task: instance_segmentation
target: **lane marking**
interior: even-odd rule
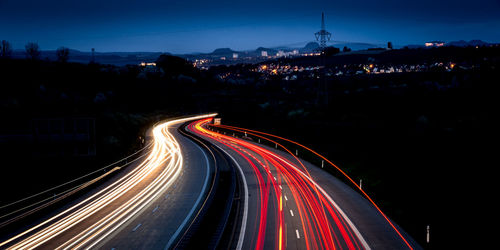
[[[136,227],[133,228],[132,232],[134,232],[143,224],[139,223]]]
[[[164,139],[167,135],[163,132],[159,132],[161,127],[167,127],[170,123],[179,121],[181,120],[175,120],[157,126],[152,130],[155,135],[155,147],[148,158],[135,169],[117,181],[80,203],[66,210],[66,212],[102,193],[104,195],[97,201],[93,201],[89,204],[65,217],[64,221],[55,223],[43,230],[43,233],[40,232],[35,235],[36,239],[25,240],[18,245],[23,245],[19,248],[34,248],[40,245],[65,231],[79,222],[92,215],[107,204],[117,199],[116,197],[120,196],[123,190],[129,190],[133,187],[140,181],[144,180],[144,174],[142,177],[137,175],[144,172],[144,167],[152,162],[156,164],[151,168],[154,169],[159,165],[155,162],[162,159],[157,157],[153,161],[151,157],[155,153],[157,146],[156,142],[159,137],[158,133],[162,133]],[[116,221],[122,218],[128,214],[123,214],[124,209],[128,209],[125,213],[132,213],[125,220],[121,221],[118,225],[106,231],[104,235],[87,248],[90,248],[96,244],[123,224],[129,219],[140,211],[145,205],[138,206],[134,205],[135,210],[126,207],[141,199],[140,202],[145,201],[150,202],[152,198],[156,197],[157,193],[151,193],[151,189],[156,192],[159,188],[153,185],[157,182],[165,183],[167,187],[171,184],[170,181],[165,182],[162,175],[141,192],[148,192],[145,197],[137,195],[113,212],[92,226],[92,228],[88,228],[70,240],[86,241],[79,244],[81,245],[96,237],[95,233],[91,238],[83,239],[95,230],[99,230],[98,234],[111,226],[111,224],[103,225],[114,216]],[[61,213],[54,217],[18,236],[21,236],[60,216],[65,213]],[[173,179],[177,178],[178,172],[176,169],[176,172],[170,175]],[[132,178],[133,182],[126,184],[131,181],[124,178]],[[169,156],[161,161],[169,160]],[[68,248],[77,243],[73,242]],[[151,169],[144,173],[149,174]],[[178,161],[182,162],[182,158]],[[122,184],[121,180],[125,180]],[[100,229],[97,227],[103,227]]]
[[[143,199],[139,202],[146,201],[143,205],[141,205],[126,218],[125,218],[114,227],[109,230],[102,236],[89,246],[87,246],[87,249],[92,247],[102,240],[127,221],[141,210],[156,197],[158,193],[156,194],[151,194],[149,198],[140,198]],[[172,183],[177,177],[176,175],[173,180],[170,180],[166,182],[162,179],[165,177],[161,176],[161,179],[156,179],[166,184],[167,187],[171,185],[171,181]],[[126,203],[127,204],[134,202],[138,200],[140,196],[136,195],[134,198]],[[94,229],[87,229],[85,234],[88,235],[98,227],[94,227]],[[109,217],[107,219],[103,219],[100,225],[97,226],[102,226],[104,222],[105,223],[110,220]],[[114,212],[115,214],[122,211],[127,208],[123,207],[121,208],[120,208],[118,212]],[[92,239],[87,239],[86,242],[81,242],[80,245],[82,245],[91,240]],[[167,130],[163,129],[161,133],[165,133],[169,134]],[[158,187],[153,186],[155,189],[155,191],[162,190]],[[127,214],[124,214],[118,217],[121,217],[114,220],[121,219]],[[176,174],[177,175],[179,172],[180,168],[177,168],[175,175]],[[68,246],[66,247],[69,248],[73,245],[77,243],[75,242]],[[180,148],[174,151],[174,152],[178,152],[180,155]],[[182,165],[182,156],[180,156],[179,160]],[[155,127],[155,129],[154,133],[158,133],[157,132],[158,127]],[[178,148],[178,143],[177,143],[174,138],[173,140],[177,146]],[[150,184],[146,190],[149,190],[152,184]],[[127,212],[131,211],[131,207],[130,209],[129,207]],[[101,233],[104,229],[100,229]],[[81,239],[84,237],[80,237],[79,241]],[[161,191],[164,192],[164,190]],[[81,234],[85,232],[80,233]],[[171,164],[170,162],[169,165]]]
[[[285,200],[288,201],[288,199],[286,195],[284,195]]]
[[[200,146],[199,146],[194,142],[190,140],[187,141],[189,141],[197,147],[203,154],[205,158],[206,164],[206,174],[203,187],[194,205],[191,209],[188,215],[172,236],[168,242],[164,249],[169,249],[176,239],[187,223],[191,218],[202,199],[205,193],[208,183],[210,172],[209,160],[206,154]]]
[[[241,167],[232,155],[231,155],[225,150],[220,147],[214,143],[212,145],[216,146],[218,148],[231,158],[237,167],[242,177],[244,189],[244,193],[243,197],[245,197],[244,202],[244,207],[242,223],[239,236],[238,243],[236,248],[237,250],[241,250],[242,248],[243,243],[245,234],[246,227],[248,214],[248,187],[245,175]]]
[[[290,213],[293,218],[294,214],[292,210],[290,210]]]
[[[321,193],[323,193],[327,199],[337,210],[346,221],[354,232],[358,238],[365,249],[370,250],[371,248],[366,241],[357,228],[354,224],[344,212],[331,197],[324,189],[311,178],[299,169],[291,164],[286,160],[280,156],[277,155],[273,153],[269,153],[272,155],[280,159],[289,166],[293,168],[298,171],[298,173],[305,177],[315,185]]]
[[[159,206],[158,204],[153,210],[152,213],[154,213],[158,210]]]
[[[297,239],[300,239],[300,237],[298,229],[296,229],[296,235]]]

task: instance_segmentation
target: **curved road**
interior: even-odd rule
[[[276,149],[256,142],[257,138],[274,140],[274,137],[255,131],[249,132],[249,138],[246,131],[235,127],[209,125],[214,114],[173,120],[159,124],[149,134],[148,139],[153,141],[153,146],[145,159],[125,169],[114,177],[89,191],[86,195],[47,216],[38,222],[11,235],[1,239],[0,248],[24,249],[29,248],[64,249],[70,248],[137,249],[168,249],[177,245],[204,206],[206,200],[210,195],[217,166],[215,157],[210,149],[179,133],[178,128],[187,121],[193,121],[184,129],[211,144],[230,159],[239,176],[239,193],[234,198],[238,205],[232,226],[224,230],[225,234],[230,231],[230,248],[242,249],[421,249],[416,242],[382,213],[374,203],[320,168],[298,158],[291,151],[287,152]],[[246,134],[244,139],[229,135],[233,133]],[[208,128],[220,129],[225,132],[218,133]]]
[[[159,249],[167,248],[175,242],[200,208],[203,200],[206,195],[213,166],[211,159],[201,147],[178,133],[177,128],[186,121],[209,117],[214,115],[204,115],[165,122],[152,129],[150,138],[155,142],[146,160],[127,168],[125,172],[101,185],[80,199],[32,226],[21,231],[0,243],[0,248],[24,249],[29,248],[59,249],[72,248],[110,248]]]
[[[243,139],[235,137],[229,127],[219,126],[227,131],[219,133],[207,129],[211,118],[191,123],[189,128],[192,132],[218,146],[236,162],[247,185],[247,209],[241,229],[240,245],[242,249],[362,249],[420,249],[421,247],[408,235],[387,219],[366,199],[336,178],[317,167],[294,156],[292,152],[288,153],[253,142],[249,138]]]

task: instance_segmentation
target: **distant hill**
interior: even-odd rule
[[[473,46],[471,47],[480,46],[488,46],[493,44],[491,43],[485,42],[481,40],[472,40],[468,41],[460,40],[458,41],[452,41],[445,44],[447,46],[464,47]]]
[[[332,44],[333,46],[338,48],[341,50],[345,47],[347,47],[354,51],[361,50],[365,50],[373,48],[377,48],[384,47],[384,49],[386,45],[374,44],[367,43],[353,42],[343,42],[341,43],[336,43]]]
[[[263,55],[261,53],[262,51],[266,51],[268,55],[275,55],[278,51],[279,50],[272,48],[268,48],[261,47],[257,48],[254,52],[255,53],[251,53],[255,56],[259,56]]]
[[[316,42],[311,42],[307,43],[301,50],[300,48],[300,52],[312,52],[319,48],[319,44]]]
[[[228,54],[237,53],[237,52],[229,48],[217,48],[219,49],[215,49],[211,54],[218,55],[224,55]]]
[[[380,45],[367,43],[353,42],[341,42],[333,41],[328,44],[328,46],[332,46],[338,48],[342,50],[345,46],[353,50],[366,50],[372,48],[377,48],[382,46]],[[318,49],[320,45],[316,42],[310,42],[304,46],[301,50],[299,48],[300,52],[307,53],[312,52]]]

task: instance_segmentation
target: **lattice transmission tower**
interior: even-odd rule
[[[319,46],[321,47],[319,48],[324,48],[328,45],[326,45],[327,41],[330,41],[331,37],[331,33],[327,31],[326,31],[325,27],[324,14],[322,11],[322,13],[321,30],[315,33],[316,40],[320,42]]]

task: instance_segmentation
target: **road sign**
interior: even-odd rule
[[[216,125],[221,125],[221,118],[214,118],[213,124]]]

